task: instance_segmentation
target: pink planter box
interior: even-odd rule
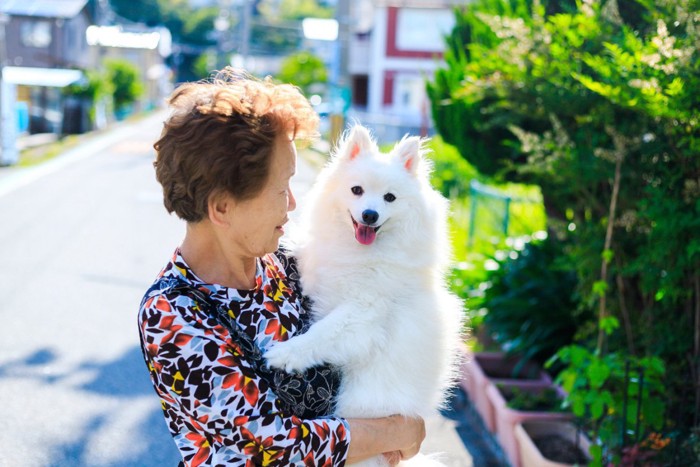
[[[575,464],[567,464],[553,461],[544,457],[532,439],[540,436],[546,436],[557,435],[575,444],[578,437],[578,446],[587,457],[590,449],[590,440],[571,423],[562,421],[528,421],[516,425],[514,429],[516,439],[518,444],[521,466],[524,467],[567,467]]]
[[[515,436],[515,426],[525,421],[552,420],[570,420],[574,417],[569,413],[530,411],[522,411],[509,408],[504,396],[494,383],[486,387],[487,396],[493,407],[497,439],[513,467],[521,467],[520,459],[517,442]],[[547,384],[542,384],[538,386],[531,384],[524,386],[518,383],[511,383],[504,386],[517,388],[525,392],[538,393],[548,388],[555,388],[563,399],[565,395],[561,388]]]
[[[508,384],[515,383],[537,387],[551,384],[551,377],[532,362],[525,364],[519,374],[522,378],[514,378],[513,373],[519,361],[518,358],[506,356],[505,352],[481,352],[479,353],[468,353],[462,366],[461,386],[468,394],[477,411],[482,418],[487,428],[494,433],[496,428],[493,407],[486,394],[486,388],[491,382]]]

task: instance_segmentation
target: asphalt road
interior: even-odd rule
[[[136,318],[140,298],[182,237],[185,227],[162,208],[160,190],[153,177],[151,147],[164,116],[160,113],[134,125],[126,124],[104,135],[95,136],[50,164],[29,170],[1,169],[12,172],[0,179],[0,392],[0,466],[79,465],[144,466],[176,465],[179,457],[164,422],[140,354]]]
[[[159,112],[139,121],[119,125],[108,132],[86,138],[78,147],[39,167],[28,169],[0,168],[0,466],[175,466],[180,458],[165,425],[140,352],[136,322],[137,310],[142,294],[178,245],[184,233],[184,224],[167,214],[162,206],[160,188],[153,177],[153,143],[158,136],[165,114]],[[438,416],[428,422],[429,438],[425,444],[445,453],[450,466],[471,466],[471,460],[454,429],[455,421]],[[315,170],[301,158],[292,187],[301,196],[315,177]]]

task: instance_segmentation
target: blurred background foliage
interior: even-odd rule
[[[320,93],[323,89],[322,85],[328,82],[328,72],[325,64],[322,59],[307,51],[301,51],[286,57],[282,63],[281,68],[276,77],[280,82],[292,84],[299,87],[306,96],[310,96],[315,93]]]
[[[538,340],[537,358],[552,357],[563,344],[576,342],[599,356],[614,355],[622,360],[657,355],[665,368],[666,394],[665,433],[676,438],[674,459],[700,463],[691,446],[700,406],[700,235],[700,59],[700,3],[696,0],[581,0],[577,1],[477,0],[455,11],[456,27],[446,40],[445,64],[427,86],[436,126],[444,142],[452,145],[480,176],[495,183],[514,182],[539,186],[546,218],[547,244],[531,245],[514,254],[492,252],[479,275],[456,270],[455,288],[467,299],[476,326],[483,322],[500,344],[526,351],[534,332],[549,343]],[[607,452],[610,461],[619,460],[621,452]],[[550,256],[533,261],[544,247]],[[481,274],[485,281],[474,282]]]
[[[211,57],[211,50],[223,40],[228,40],[240,33],[243,5],[233,1],[226,7],[213,6],[207,7],[193,7],[188,0],[109,0],[111,7],[118,16],[130,21],[144,23],[150,26],[165,26],[171,32],[177,51],[170,59],[178,72],[176,77],[176,81],[190,81],[209,77],[211,71],[218,66],[220,57]],[[299,21],[306,17],[331,18],[334,13],[333,8],[321,4],[315,0],[258,0],[253,2],[250,28],[249,51],[257,55],[295,53],[299,51],[303,37]],[[222,8],[227,11],[225,31],[216,31],[215,22],[221,13]],[[227,52],[217,51],[217,54],[224,54],[223,61],[228,64],[232,51]],[[241,44],[237,37],[233,44]]]
[[[108,59],[104,61],[106,82],[111,83],[114,108],[118,112],[135,102],[144,91],[144,87],[139,68],[129,61],[122,59]]]

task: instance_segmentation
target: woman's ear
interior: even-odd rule
[[[221,191],[210,194],[207,205],[208,209],[208,219],[215,225],[229,225],[229,217],[231,212],[235,206],[235,200],[231,195],[222,191]]]

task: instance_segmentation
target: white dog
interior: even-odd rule
[[[291,248],[298,261],[303,291],[312,299],[314,323],[307,332],[276,345],[265,354],[271,366],[296,371],[324,362],[339,365],[343,372],[343,380],[337,401],[337,414],[344,417],[376,417],[396,414],[425,416],[433,413],[442,404],[455,376],[461,340],[463,304],[446,289],[444,277],[449,258],[447,227],[447,201],[429,185],[429,163],[424,158],[423,139],[405,136],[388,155],[381,153],[365,127],[355,126],[348,132],[328,166],[322,171],[310,195],[301,227],[302,231]],[[385,466],[383,456],[361,465]],[[413,465],[429,465],[433,462],[423,456]]]

